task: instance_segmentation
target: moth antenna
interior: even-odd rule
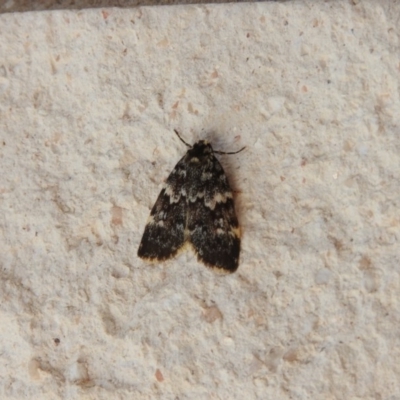
[[[233,152],[226,152],[218,151],[214,151],[214,153],[226,155],[236,154],[240,152],[246,148],[246,146],[244,146],[244,147],[237,151]]]
[[[175,128],[174,131],[178,137],[187,147],[191,148],[192,146],[185,142],[182,138],[179,133]]]

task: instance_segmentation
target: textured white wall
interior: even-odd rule
[[[390,8],[373,1],[307,2],[238,4],[47,12],[0,15],[0,399],[135,399],[396,399],[400,398],[400,269],[399,265],[400,131],[400,3],[393,2]],[[178,128],[188,143],[207,137],[218,150],[233,151],[245,145],[248,149],[237,155],[219,157],[236,192],[236,205],[243,232],[241,262],[237,273],[223,277],[204,267],[189,250],[160,265],[149,265],[135,256],[148,214],[166,177],[186,149],[172,131]]]

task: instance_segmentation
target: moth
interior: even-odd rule
[[[138,256],[146,260],[157,261],[165,260],[173,256],[186,245],[190,245],[197,255],[198,260],[202,262],[207,266],[227,272],[234,272],[238,268],[240,249],[240,230],[235,210],[232,192],[226,176],[222,167],[214,154],[236,154],[242,151],[245,147],[235,152],[214,151],[210,143],[205,140],[200,140],[192,146],[185,142],[175,129],[176,135],[189,149],[177,164],[168,177],[150,213],[138,251]]]

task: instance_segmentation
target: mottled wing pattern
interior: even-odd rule
[[[187,227],[189,239],[195,250],[200,261],[210,267],[217,268],[233,273],[238,267],[240,248],[240,230],[234,207],[232,192],[225,174],[221,165],[212,152],[201,158],[201,163],[195,162],[188,162],[187,171],[192,178],[192,185],[187,185]]]
[[[186,170],[185,157],[183,157],[178,163],[169,176],[152,209],[138,250],[138,256],[145,259],[154,260],[164,260],[175,255],[185,242],[185,230],[187,210],[187,205],[185,189]]]
[[[234,272],[238,267],[240,248],[240,232],[237,218],[235,212],[232,193],[228,181],[221,165],[215,156],[211,145],[206,141],[202,140],[190,146],[176,132],[180,139],[191,148],[178,163],[168,178],[152,210],[143,235],[138,251],[138,256],[145,259],[154,260],[164,260],[175,255],[180,248],[188,241],[195,250],[199,260],[208,266],[228,272]],[[235,154],[220,152],[220,154]]]

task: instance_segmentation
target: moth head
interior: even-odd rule
[[[209,155],[213,153],[213,151],[212,147],[207,140],[200,140],[194,144],[192,148],[188,150],[188,155],[192,158],[196,158],[200,160],[204,157],[208,157]]]

